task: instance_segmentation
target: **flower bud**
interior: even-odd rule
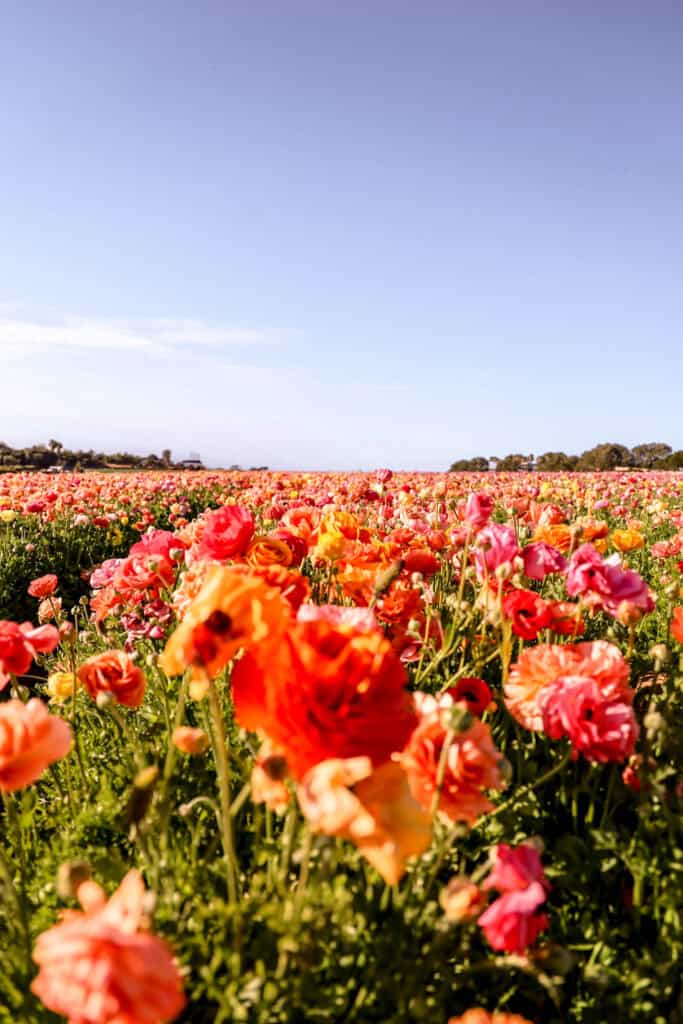
[[[58,868],[56,882],[56,890],[59,897],[63,902],[75,898],[79,885],[91,879],[91,866],[84,860],[74,860],[62,863]]]

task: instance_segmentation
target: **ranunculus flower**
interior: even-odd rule
[[[28,594],[33,597],[38,598],[46,598],[53,594],[57,588],[58,584],[58,577],[54,574],[47,574],[32,581],[28,588]]]
[[[196,680],[206,675],[213,677],[242,649],[256,644],[263,648],[265,641],[279,635],[290,620],[291,612],[290,607],[276,588],[268,586],[260,576],[237,571],[221,566],[212,566],[199,592],[187,609],[182,620],[167,642],[164,652],[159,658],[159,665],[169,675],[179,674],[191,666]]]
[[[255,531],[254,517],[250,509],[237,505],[222,507],[203,516],[204,526],[198,546],[199,558],[222,562],[244,554]]]
[[[633,695],[629,685],[629,667],[618,648],[604,640],[573,644],[541,644],[523,649],[517,661],[511,667],[504,689],[506,707],[524,727],[537,731],[543,729],[543,716],[539,701],[544,688],[564,676],[579,675],[594,679],[607,697],[631,703]]]
[[[45,704],[37,698],[33,698],[27,703],[14,699],[0,705],[0,791],[10,792],[24,787],[35,781],[50,764],[63,758],[70,750],[72,739],[70,726],[56,715],[50,714]]]
[[[538,912],[547,897],[540,882],[533,882],[524,889],[507,892],[494,901],[479,918],[478,922],[493,949],[510,953],[523,953],[536,939],[540,932],[549,926],[547,914]]]
[[[198,755],[204,753],[207,749],[209,745],[209,738],[207,734],[203,729],[187,726],[180,726],[173,729],[172,740],[175,747],[182,752],[189,755]]]
[[[21,676],[27,673],[37,653],[49,653],[58,646],[60,639],[58,630],[52,625],[33,626],[27,622],[20,625],[12,621],[2,620],[0,624],[0,691],[7,683],[11,675]]]
[[[477,537],[477,543],[473,553],[478,577],[481,581],[488,576],[493,575],[499,566],[509,563],[519,553],[519,549],[514,530],[510,527],[495,523],[492,523],[481,530]]]
[[[565,676],[556,680],[543,691],[540,700],[544,729],[550,738],[557,739],[568,736],[575,751],[583,754],[590,762],[624,761],[633,753],[638,733],[638,727],[633,710],[629,703],[606,697],[594,679],[580,676]]]
[[[516,589],[507,594],[503,600],[503,613],[505,617],[510,619],[513,633],[523,639],[532,640],[537,638],[539,632],[549,626],[551,621],[551,614],[549,604],[535,592],[521,589]]]
[[[404,874],[407,858],[421,854],[431,841],[431,821],[412,796],[403,770],[399,764],[390,761],[373,770],[370,757],[361,756],[347,759],[333,759],[319,763],[308,772],[297,789],[299,804],[312,830],[352,840],[363,855],[390,885],[396,884]]]
[[[544,542],[531,542],[521,550],[521,555],[524,565],[524,573],[529,579],[542,580],[549,574],[565,572],[567,566],[567,561],[558,549]]]
[[[244,728],[263,731],[285,755],[293,778],[300,779],[320,761],[366,756],[377,766],[402,749],[416,721],[411,700],[406,690],[406,671],[383,635],[375,630],[360,632],[350,627],[322,621],[296,622],[280,637],[274,648],[254,647],[237,662],[232,675],[233,697],[237,722]]]
[[[494,501],[491,495],[482,492],[470,494],[467,500],[464,517],[467,525],[472,529],[477,531],[483,528],[489,522],[494,506]]]
[[[438,807],[439,813],[453,822],[466,822],[471,825],[483,814],[492,809],[493,805],[486,795],[486,790],[501,790],[505,784],[500,772],[502,756],[493,743],[488,725],[475,719],[470,726],[460,731],[448,730],[449,710],[439,710],[425,715],[413,732],[401,756],[401,762],[406,772],[411,791],[424,810],[430,813],[439,792]],[[443,766],[443,776],[439,790],[439,775],[445,743],[448,747]]]
[[[500,1012],[495,1012],[491,1013],[485,1009],[477,1007],[470,1009],[460,1016],[450,1018],[448,1024],[533,1024],[528,1019],[514,1013]]]
[[[49,1010],[68,1018],[69,1024],[165,1024],[175,1019],[185,1005],[180,972],[165,941],[148,932],[145,910],[145,887],[140,873],[134,869],[128,873],[109,901],[100,886],[91,881],[82,882],[76,893],[84,911],[65,911],[60,922],[38,936],[33,957],[40,971],[30,986],[32,990]]]
[[[293,550],[286,542],[271,535],[261,535],[253,537],[244,556],[247,564],[251,567],[260,567],[273,565],[290,566],[293,561]]]
[[[670,627],[671,636],[680,643],[683,644],[683,606],[679,606],[673,609],[673,615]]]
[[[373,610],[366,607],[353,607],[338,605],[318,605],[310,603],[305,603],[300,606],[297,613],[297,620],[301,622],[325,621],[335,625],[349,626],[360,631],[377,630],[378,626]]]
[[[118,703],[131,708],[138,708],[143,700],[146,687],[146,679],[144,673],[132,660],[128,654],[121,650],[109,650],[88,658],[78,669],[78,678],[91,697],[95,700],[100,693],[110,693]]]
[[[610,560],[604,560],[592,544],[584,544],[571,556],[566,583],[567,593],[571,596],[582,596],[615,617],[623,610],[622,606],[626,604],[644,612],[652,611],[654,607],[654,600],[647,584],[635,570],[623,570],[620,565]]]
[[[454,703],[462,701],[466,703],[469,711],[476,716],[480,716],[488,709],[494,706],[491,689],[485,681],[477,677],[462,677],[454,686],[449,688],[446,692],[452,699]]]
[[[408,572],[418,572],[426,576],[431,576],[439,570],[440,562],[429,549],[419,548],[406,551],[404,558],[404,569]]]
[[[505,844],[500,844],[494,848],[492,869],[483,885],[484,890],[494,888],[502,892],[521,891],[534,882],[540,883],[546,891],[550,887],[545,876],[538,849],[531,843],[522,843],[515,847]]]
[[[457,923],[470,919],[481,912],[484,900],[484,896],[479,887],[466,877],[459,876],[452,878],[449,882],[441,891],[439,901],[446,919],[450,922]]]
[[[580,613],[580,606],[571,602],[559,601],[549,602],[550,620],[548,629],[557,634],[578,637],[585,633],[585,625]]]
[[[616,529],[612,532],[611,539],[612,544],[619,552],[627,552],[643,548],[645,543],[643,535],[636,529],[626,528],[628,529]]]
[[[77,685],[77,678],[72,672],[62,671],[55,671],[48,676],[47,685],[47,692],[50,697],[50,703],[61,704],[73,697],[74,690]]]

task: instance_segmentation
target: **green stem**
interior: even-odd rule
[[[221,831],[226,867],[228,895],[229,903],[235,907],[238,902],[236,878],[236,857],[234,848],[230,807],[230,782],[228,758],[225,733],[220,705],[213,679],[209,686],[209,696],[210,710],[213,728],[214,752],[218,778],[221,815]]]

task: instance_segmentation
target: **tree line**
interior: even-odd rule
[[[616,443],[601,443],[585,451],[580,456],[563,452],[546,452],[540,455],[515,453],[502,456],[478,457],[457,460],[450,465],[449,471],[485,472],[489,470],[509,472],[524,471],[556,472],[561,471],[598,471],[613,470],[619,467],[638,469],[683,469],[683,450],[674,451],[670,445],[657,442],[636,445],[632,448]]]
[[[153,453],[145,456],[136,455],[128,452],[121,452],[110,454],[88,450],[72,450],[67,448],[59,441],[52,439],[46,444],[39,444],[21,448],[15,448],[0,441],[0,467],[20,470],[27,469],[47,470],[52,466],[61,466],[67,469],[92,469],[117,467],[128,468],[155,469],[172,468],[176,465],[171,458],[171,450],[163,450],[160,456]]]

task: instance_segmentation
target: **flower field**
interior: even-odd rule
[[[0,1022],[95,1024],[254,1022],[442,1022],[446,1024],[551,1024],[618,1021],[683,1024],[683,476],[674,472],[405,474],[382,470],[372,474],[225,472],[0,476]]]

